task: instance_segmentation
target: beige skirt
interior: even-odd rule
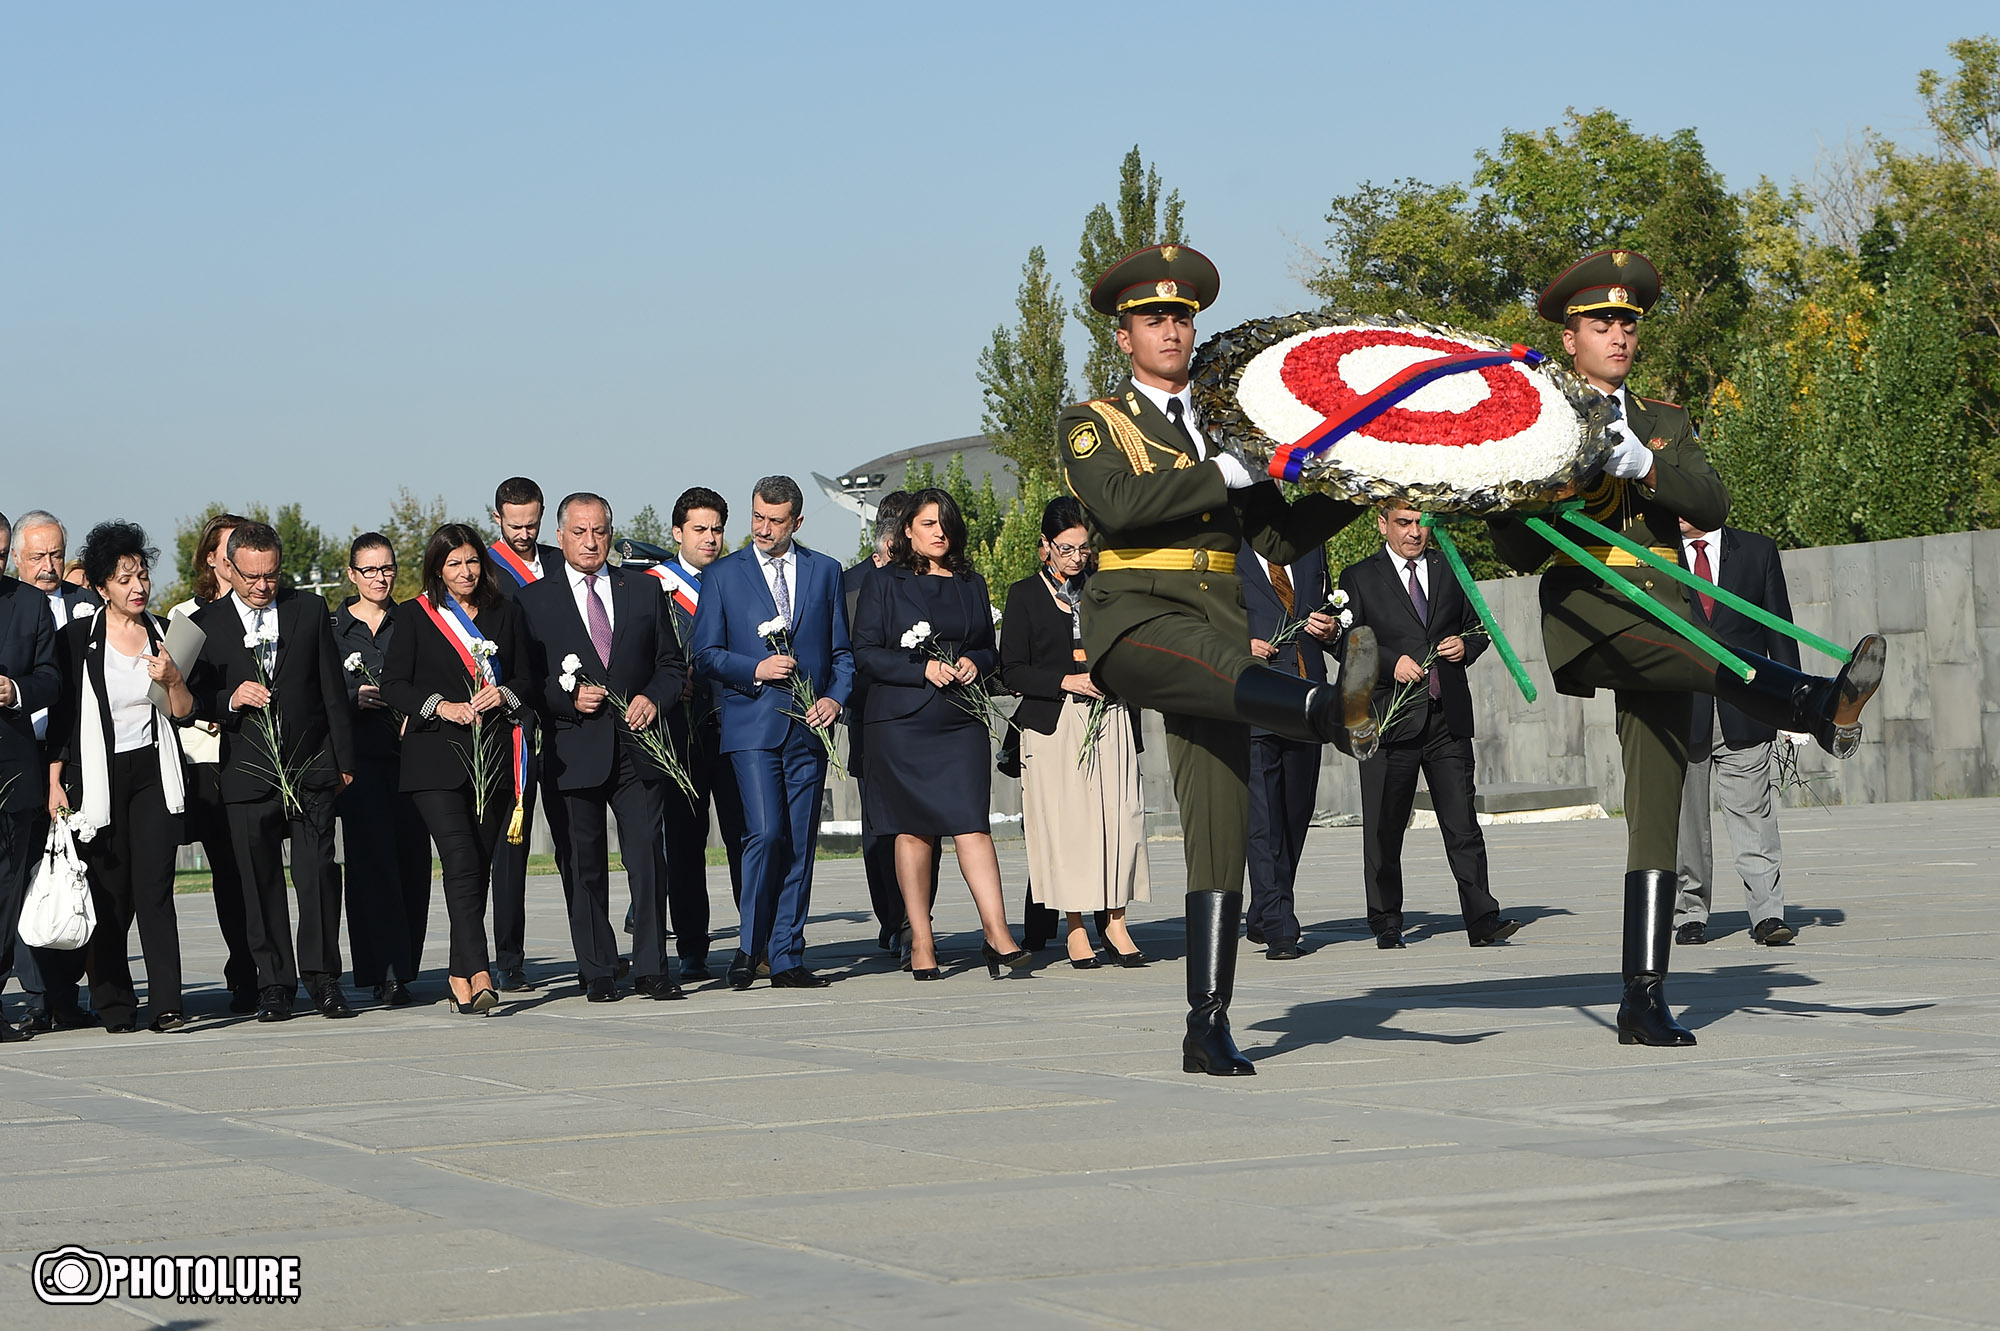
[[[1088,701],[1066,700],[1053,735],[1022,730],[1022,770],[1024,823],[1032,899],[1057,911],[1087,913],[1151,899],[1136,746],[1127,709],[1121,704],[1108,708],[1091,763],[1078,764],[1090,710]]]

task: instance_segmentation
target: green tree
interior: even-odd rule
[[[1067,312],[1047,267],[1044,249],[1036,245],[1024,265],[1016,301],[1017,325],[995,328],[989,346],[980,353],[978,371],[984,406],[981,429],[1013,464],[1015,475],[1023,489],[1061,471],[1053,423],[1071,398],[1063,336]]]
[[[628,538],[664,548],[671,547],[671,532],[653,504],[648,503],[616,531],[613,539]]]
[[[980,551],[975,562],[988,583],[990,596],[996,606],[1004,605],[1008,589],[1016,582],[1031,575],[1038,569],[1042,511],[1063,489],[1055,476],[1041,475],[1021,482],[1017,495],[1009,502],[998,531],[990,544]]]
[[[422,589],[422,558],[432,533],[451,519],[443,495],[435,495],[428,501],[420,499],[406,487],[399,487],[397,497],[386,520],[375,529],[391,541],[397,560],[397,571],[392,594],[398,602],[413,597]]]
[[[193,596],[197,578],[195,557],[201,532],[211,518],[228,511],[228,506],[220,501],[212,501],[197,513],[176,522],[175,539],[175,579],[165,592],[161,604],[171,607]]]
[[[1074,270],[1083,294],[1074,309],[1090,340],[1084,371],[1083,391],[1092,398],[1110,393],[1129,372],[1129,361],[1116,349],[1116,320],[1093,311],[1088,302],[1089,291],[1096,281],[1118,258],[1151,245],[1184,242],[1183,202],[1177,189],[1164,193],[1156,168],[1146,164],[1136,144],[1121,161],[1118,193],[1115,206],[1100,203],[1087,214],[1080,241],[1079,258]]]

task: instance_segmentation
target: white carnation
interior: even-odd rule
[[[1333,594],[1330,603],[1336,610],[1345,609],[1350,603],[1350,594],[1343,589],[1336,589]]]
[[[360,653],[356,651],[348,656],[343,663],[344,669],[351,673],[358,673],[362,667],[362,659]]]
[[[560,687],[567,693],[573,693],[577,685],[577,676],[571,672],[565,672],[560,675],[558,681]]]
[[[783,617],[774,617],[757,625],[757,634],[761,637],[767,637],[777,633],[785,631],[788,627],[787,623]]]
[[[1339,614],[1339,621],[1342,628],[1347,629],[1352,627],[1355,621],[1355,616],[1353,611],[1348,609],[1342,609]]]
[[[259,638],[255,632],[246,632],[243,639],[243,646],[247,649],[255,650],[259,644]]]
[[[561,669],[564,675],[573,675],[581,669],[582,664],[580,657],[573,653],[565,656],[561,664]]]

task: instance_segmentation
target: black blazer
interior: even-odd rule
[[[1075,659],[1076,643],[1071,616],[1054,601],[1044,576],[1039,573],[1011,585],[1005,604],[1000,649],[1000,670],[1005,687],[1023,698],[1012,717],[1016,726],[1042,734],[1054,734],[1064,702],[1075,696],[1062,688],[1061,681],[1067,675],[1084,672],[1087,667]]]
[[[97,697],[101,731],[109,745],[113,732],[104,671],[105,619],[101,613],[89,619],[70,621],[57,636],[57,655],[62,681],[59,697],[50,710],[47,745],[50,760],[63,763],[61,780],[71,807],[81,808],[83,763],[107,761],[109,751],[92,754],[83,751],[81,709],[83,681],[86,670]],[[166,629],[166,620],[148,613],[145,620],[151,652],[158,651]],[[167,737],[155,733],[155,743]],[[114,820],[123,811],[113,809]]]
[[[46,598],[36,586],[0,575],[0,675],[12,680],[17,694],[16,705],[0,709],[0,785],[7,787],[0,797],[0,810],[17,814],[47,807],[47,760],[33,733],[32,714],[55,704],[62,685],[56,656],[54,623]]]
[[[1372,626],[1377,638],[1379,670],[1372,706],[1376,715],[1386,715],[1398,686],[1394,676],[1395,664],[1405,654],[1421,664],[1437,641],[1452,635],[1468,636],[1481,623],[1445,558],[1433,549],[1423,555],[1428,581],[1429,623],[1421,621],[1401,575],[1401,565],[1380,547],[1373,554],[1343,569],[1338,585],[1349,594],[1355,624]],[[1466,668],[1482,654],[1489,643],[1484,635],[1465,638],[1467,651],[1460,662],[1437,661],[1442,705],[1448,732],[1456,738],[1471,738],[1475,732]],[[1421,736],[1427,710],[1421,705],[1413,707],[1381,738],[1386,742],[1410,740]],[[1344,658],[1347,635],[1342,635],[1340,655]]]
[[[608,670],[600,662],[575,599],[566,564],[558,557],[543,579],[519,590],[518,602],[525,614],[530,656],[526,675],[536,693],[535,707],[549,721],[541,754],[544,770],[562,791],[599,787],[614,775],[619,744],[638,745],[609,704],[588,717],[575,711],[574,696],[560,687],[561,663],[568,654],[581,658],[584,678],[630,700],[643,694],[663,712],[680,703],[689,668],[671,626],[658,579],[607,565],[600,572],[608,579],[612,601],[613,637]],[[635,746],[634,755],[642,772],[657,771]]]
[[[334,648],[330,613],[322,596],[286,587],[274,601],[280,636],[271,680],[287,761],[300,765],[303,787],[337,789],[339,774],[354,772],[355,754],[346,686]],[[252,730],[246,729],[246,715],[228,706],[238,685],[258,679],[255,659],[243,641],[245,633],[233,593],[198,609],[192,619],[207,635],[187,681],[195,702],[195,717],[219,725],[221,745],[218,769],[221,797],[225,803],[246,803],[274,797],[272,781],[262,772],[271,762]]]
[[[1725,525],[1710,536],[1721,544],[1718,586],[1790,621],[1793,614],[1778,549],[1769,537]],[[1690,610],[1695,623],[1708,628],[1728,647],[1761,655],[1797,671],[1802,663],[1796,640],[1762,624],[1718,601],[1712,619],[1704,613],[1698,596],[1689,588]],[[1719,715],[1725,741],[1734,748],[1769,742],[1778,734],[1773,727],[1759,723],[1731,705],[1717,703],[1713,714]],[[1709,695],[1698,695],[1694,712],[1694,738],[1706,753],[1713,731]],[[1693,568],[1685,545],[1681,547],[1683,564]]]
[[[472,693],[467,671],[451,640],[434,624],[422,606],[413,601],[398,606],[395,632],[390,639],[381,678],[384,701],[407,718],[402,736],[399,789],[406,792],[466,788],[471,780],[464,756],[473,743],[470,728],[424,713],[433,696],[443,702],[466,702]],[[502,727],[527,705],[534,693],[522,673],[532,658],[524,614],[515,602],[504,597],[478,613],[475,623],[480,634],[496,643],[499,684],[513,701],[505,713],[488,713],[481,721],[486,730]],[[488,734],[484,742],[507,754],[507,743]]]
[[[901,637],[914,623],[931,619],[931,611],[917,580],[921,576],[902,566],[890,564],[862,583],[851,638],[857,678],[868,680],[863,723],[910,716],[939,691],[924,675],[930,657],[925,651],[902,648]],[[986,583],[978,573],[969,571],[948,579],[959,597],[967,619],[973,626],[971,637],[963,643],[944,642],[947,649],[972,661],[983,679],[998,666],[999,658]]]
[[[1284,612],[1268,575],[1247,541],[1238,554],[1237,564],[1252,638],[1268,641],[1280,630]],[[1287,567],[1293,579],[1295,608],[1302,616],[1327,604],[1330,594],[1325,548],[1321,546],[1309,550]],[[1326,660],[1335,650],[1335,643],[1322,641],[1301,631],[1266,665],[1285,673],[1294,673],[1303,661],[1306,678],[1320,684],[1327,679]],[[1269,733],[1253,726],[1253,733]]]

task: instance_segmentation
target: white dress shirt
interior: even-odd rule
[[[1193,440],[1196,459],[1206,461],[1209,455],[1205,438],[1197,425],[1191,397],[1191,387],[1185,387],[1178,393],[1170,394],[1161,389],[1139,382],[1135,377],[1132,381],[1135,388],[1172,420],[1172,413],[1167,406],[1170,401],[1179,400],[1182,405],[1182,417],[1186,427],[1184,431]]]
[[[577,611],[588,633],[591,620],[586,597],[591,594],[591,587],[585,582],[586,574],[569,565],[564,565],[570,581]],[[615,630],[615,613],[613,609],[608,580],[608,568],[601,568],[596,571],[595,594],[605,611],[607,622]]]

